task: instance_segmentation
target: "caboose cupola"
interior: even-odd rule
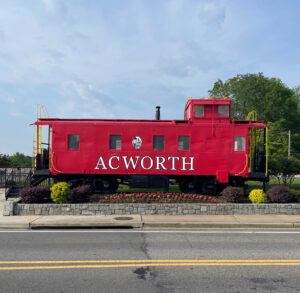
[[[190,97],[187,102],[185,108],[185,113],[184,118],[187,120],[191,120],[194,122],[203,122],[209,120],[213,120],[222,123],[230,122],[231,110],[230,108],[231,102],[229,98],[224,98],[220,99],[220,98],[211,97],[207,99],[194,99]]]

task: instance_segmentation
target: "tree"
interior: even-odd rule
[[[231,78],[224,82],[219,80],[215,83],[213,89],[208,91],[211,95],[220,96],[231,96],[232,104],[232,110],[233,118],[238,119],[245,119],[250,111],[255,110],[257,112],[259,119],[270,122],[278,121],[281,118],[290,118],[295,122],[295,118],[299,115],[297,110],[298,104],[294,91],[285,86],[278,78],[265,78],[261,72],[257,74],[252,74],[238,75],[235,77]]]
[[[11,157],[11,166],[14,167],[31,167],[32,163],[32,160],[30,156],[25,156],[24,154],[17,152],[12,156]]]
[[[9,156],[4,154],[0,154],[0,167],[10,167],[11,163],[10,158]]]
[[[300,161],[297,159],[293,157],[287,158],[284,156],[277,156],[270,159],[269,170],[270,175],[276,177],[280,185],[282,180],[284,185],[290,185],[294,182],[295,175],[300,174]]]
[[[248,113],[253,110],[257,112],[259,120],[264,120],[270,128],[270,146],[271,154],[282,153],[287,152],[287,142],[288,130],[291,130],[295,138],[292,142],[292,152],[296,153],[300,153],[300,141],[299,137],[300,129],[299,120],[300,122],[299,105],[300,88],[290,89],[282,83],[280,79],[274,78],[267,78],[261,73],[253,74],[238,75],[225,81],[219,80],[215,83],[213,87],[209,92],[211,96],[231,96],[232,106],[232,117],[235,119],[246,119]]]

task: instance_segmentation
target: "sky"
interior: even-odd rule
[[[110,118],[151,119],[155,118],[155,106],[161,105],[161,119],[183,119],[184,106],[188,96],[208,96],[208,91],[218,79],[226,80],[239,74],[263,72],[264,76],[280,78],[288,87],[293,88],[300,85],[300,1],[258,0],[247,1],[235,0],[58,0],[0,0],[0,153],[9,154],[19,152],[32,155],[32,127],[29,125],[35,121],[35,106],[42,103],[47,109],[50,117],[65,118]]]

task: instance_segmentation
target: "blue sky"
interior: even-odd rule
[[[51,117],[70,118],[154,118],[155,106],[161,105],[162,119],[182,119],[185,101],[188,96],[206,96],[218,78],[225,80],[238,74],[264,72],[265,76],[279,78],[291,88],[300,85],[300,1],[252,0],[254,1],[208,0],[191,1],[187,0],[125,0],[121,1],[95,0],[0,0],[0,153],[12,154],[18,151],[30,155],[32,148],[32,128],[28,125],[35,121],[35,104],[45,105]]]

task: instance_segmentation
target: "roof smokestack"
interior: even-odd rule
[[[160,120],[160,106],[156,106],[156,120]]]

